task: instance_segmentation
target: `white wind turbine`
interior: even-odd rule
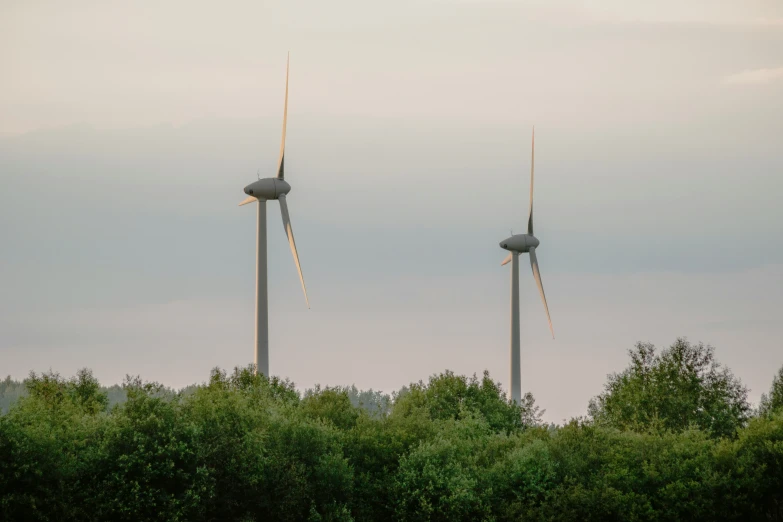
[[[256,280],[255,360],[257,371],[269,377],[268,315],[267,268],[266,200],[279,200],[284,229],[287,236],[302,286],[308,308],[309,302],[303,277],[290,220],[286,199],[286,195],[292,188],[284,179],[284,164],[288,93],[288,59],[287,61],[285,101],[281,145],[276,177],[260,179],[245,187],[244,192],[249,196],[238,205],[240,206],[251,203],[257,202],[257,255]]]
[[[510,352],[511,365],[510,378],[511,400],[520,403],[522,398],[521,391],[521,375],[519,305],[519,254],[527,252],[529,255],[533,274],[537,284],[546,312],[550,330],[554,339],[553,328],[543,287],[536,254],[536,249],[539,245],[539,241],[533,234],[533,194],[534,172],[534,155],[535,133],[533,128],[531,160],[530,205],[527,233],[513,235],[500,243],[500,247],[510,252],[508,256],[502,261],[501,265],[512,262],[511,287],[511,341]]]

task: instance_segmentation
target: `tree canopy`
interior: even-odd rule
[[[645,431],[650,430],[681,432],[694,426],[714,437],[732,436],[748,419],[751,409],[747,399],[747,390],[728,368],[722,367],[715,358],[714,349],[703,344],[692,344],[684,339],[678,339],[670,347],[658,353],[653,345],[639,342],[629,353],[632,362],[622,373],[610,375],[604,392],[591,401],[588,410],[590,416],[597,424],[625,430]]]
[[[783,410],[783,365],[779,370],[774,378],[769,394],[762,394],[759,410],[762,415],[770,415],[777,411]]]
[[[619,520],[648,521],[711,520],[783,520],[783,412],[773,406],[752,417],[745,406],[744,387],[714,360],[712,349],[679,341],[658,356],[649,345],[638,345],[625,372],[610,377],[606,392],[591,405],[592,419],[575,419],[562,426],[541,425],[539,409],[530,393],[522,404],[510,404],[500,385],[486,373],[480,378],[460,376],[448,371],[412,385],[391,397],[350,387],[316,387],[301,395],[290,381],[256,375],[253,367],[213,371],[207,383],[175,392],[161,385],[128,377],[121,388],[127,399],[110,406],[108,389],[101,387],[88,369],[67,380],[56,374],[31,375],[25,384],[27,391],[0,419],[0,520],[257,521],[430,521]],[[772,404],[781,379],[777,376],[768,403]],[[666,398],[666,385],[672,394],[684,394],[676,402]]]

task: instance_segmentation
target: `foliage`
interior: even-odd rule
[[[762,415],[770,415],[777,411],[783,411],[783,365],[774,378],[769,394],[762,394],[760,403],[759,412]]]
[[[694,426],[716,437],[732,436],[748,420],[750,409],[747,399],[747,390],[731,372],[716,361],[713,348],[702,344],[694,345],[683,339],[678,339],[671,347],[657,354],[654,345],[639,342],[634,350],[630,350],[631,364],[623,373],[610,375],[604,393],[592,400],[588,409],[590,417],[599,425],[615,427],[624,430],[645,431],[649,430],[681,432]]]
[[[773,407],[751,420],[733,413],[739,384],[716,365],[708,348],[687,345],[655,356],[646,344],[632,355],[632,368],[610,379],[607,395],[591,420],[575,419],[562,426],[543,426],[532,395],[521,404],[509,404],[500,386],[485,373],[482,379],[445,373],[409,386],[389,400],[377,392],[315,386],[301,397],[290,381],[256,375],[253,366],[226,371],[214,369],[206,383],[177,392],[128,376],[121,390],[127,399],[110,407],[108,393],[86,369],[70,380],[53,373],[30,376],[25,383],[27,392],[0,420],[0,520],[345,521],[436,521],[617,520],[650,521],[709,520],[783,520],[783,412]],[[729,423],[703,422],[689,400],[735,420]],[[628,415],[617,415],[618,397],[637,402]],[[667,402],[660,382],[689,397]],[[670,419],[675,411],[687,417]],[[719,398],[704,397],[709,389]],[[683,375],[674,379],[674,367]]]
[[[22,381],[15,380],[8,376],[0,382],[0,414],[8,413],[12,405],[21,398],[28,395],[28,389],[27,385],[29,378]],[[114,385],[99,388],[101,393],[106,395],[108,399],[107,408],[110,409],[116,405],[124,403],[127,399],[127,394],[126,390],[122,385],[114,384]],[[168,388],[164,388],[166,393],[173,395],[178,393],[182,395],[186,395],[192,393],[197,389],[198,385],[191,385],[177,391]]]
[[[432,376],[427,384],[421,382],[413,384],[397,396],[394,406],[394,414],[410,415],[419,410],[424,411],[433,420],[461,419],[469,415],[480,415],[493,431],[507,432],[538,424],[543,413],[535,405],[532,395],[527,394],[522,404],[510,404],[499,384],[490,378],[489,373],[485,371],[481,380],[474,376],[469,379],[464,376],[457,376],[453,372],[447,371],[439,375]]]

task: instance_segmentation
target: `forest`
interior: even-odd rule
[[[122,385],[103,388],[88,368],[67,379],[55,373],[31,374],[24,382],[0,380],[0,520],[9,521],[377,521],[672,520],[783,520],[783,367],[756,408],[749,405],[746,387],[716,359],[713,347],[679,339],[663,350],[642,342],[630,350],[627,368],[608,376],[603,392],[587,401],[587,415],[558,425],[542,423],[540,407],[529,393],[520,404],[510,404],[502,387],[487,374],[469,377],[446,371],[389,395],[347,387],[319,387],[299,393],[292,382],[256,374],[252,366],[227,371],[214,368],[207,382],[176,391],[129,375]]]

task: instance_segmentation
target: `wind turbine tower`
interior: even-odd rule
[[[553,329],[540,274],[536,253],[536,249],[540,244],[533,232],[533,199],[535,130],[533,129],[531,160],[530,193],[530,209],[528,222],[527,233],[513,235],[500,243],[500,247],[510,252],[508,256],[502,261],[501,266],[511,262],[511,327],[510,360],[511,365],[510,378],[511,400],[520,404],[522,398],[521,391],[520,325],[519,320],[520,311],[519,306],[519,255],[528,252],[533,273],[546,313],[550,330],[554,339]]]
[[[288,59],[287,61],[285,98],[281,145],[276,177],[260,179],[246,186],[243,191],[249,196],[238,205],[241,206],[257,201],[257,248],[256,271],[256,306],[255,329],[255,360],[257,372],[269,376],[268,310],[267,247],[266,204],[267,200],[279,200],[284,228],[299,276],[308,308],[309,303],[292,229],[286,198],[292,187],[284,180],[284,167],[288,93]]]

